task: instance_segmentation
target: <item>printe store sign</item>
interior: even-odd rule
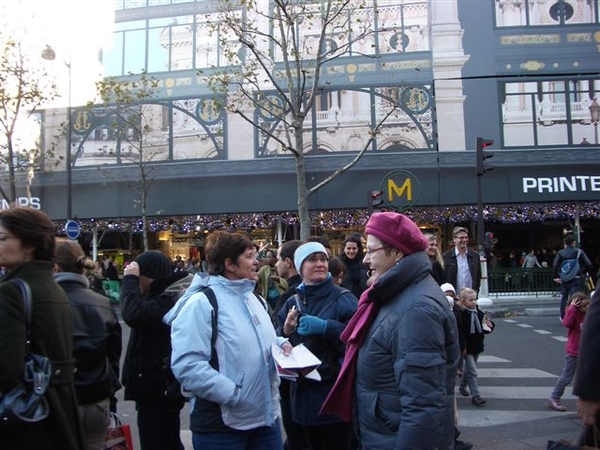
[[[16,205],[20,207],[30,207],[36,209],[41,209],[41,201],[39,197],[18,197],[16,200]],[[11,207],[10,202],[3,197],[0,202],[0,210],[5,210]]]

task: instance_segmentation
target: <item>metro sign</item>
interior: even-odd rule
[[[382,197],[384,202],[388,207],[399,211],[403,211],[415,205],[418,199],[420,191],[420,186],[418,178],[411,172],[404,170],[397,170],[387,174],[383,179],[380,185],[380,189],[383,193]]]

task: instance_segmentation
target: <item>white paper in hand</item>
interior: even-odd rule
[[[320,375],[316,369],[322,362],[307,348],[302,343],[293,348],[289,356],[285,356],[282,348],[272,343],[272,353],[276,363],[280,377],[295,381],[299,375],[306,376],[304,377],[318,381],[322,380]]]

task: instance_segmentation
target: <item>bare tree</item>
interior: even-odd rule
[[[41,65],[31,61],[29,57],[30,53],[23,42],[14,40],[0,30],[0,132],[3,138],[0,162],[8,168],[8,175],[9,187],[8,194],[0,185],[0,193],[5,200],[12,204],[17,200],[16,186],[16,172],[20,171],[27,172],[27,185],[29,189],[35,169],[42,168],[44,158],[49,157],[48,153],[42,155],[39,140],[17,146],[15,140],[19,126],[24,127],[32,117],[40,106],[47,104],[58,96],[55,83],[44,74]]]
[[[397,103],[389,102],[385,113],[377,115],[378,123],[368,122],[368,140],[350,161],[313,186],[308,186],[306,178],[305,143],[306,121],[319,96],[329,88],[322,81],[322,71],[342,56],[361,55],[361,48],[371,56],[374,15],[378,12],[374,3],[360,0],[341,0],[307,1],[287,0],[231,2],[220,0],[218,14],[206,18],[206,27],[211,36],[217,36],[222,58],[228,60],[228,67],[218,63],[199,73],[204,75],[211,90],[227,97],[226,108],[239,116],[276,142],[283,151],[295,158],[297,202],[300,225],[300,238],[305,239],[310,233],[309,196],[354,166],[370,147],[384,123],[397,107]],[[269,126],[262,120],[264,116],[277,117],[278,126]],[[371,110],[378,106],[371,103]]]
[[[158,160],[164,156],[165,150],[163,146],[154,145],[149,138],[153,128],[153,124],[157,119],[156,106],[148,102],[154,95],[159,81],[143,73],[133,81],[126,81],[108,78],[96,83],[100,103],[87,106],[97,112],[101,109],[101,114],[109,120],[103,123],[112,129],[112,135],[116,141],[115,150],[117,161],[133,164],[137,167],[139,176],[130,186],[139,196],[135,206],[139,206],[142,219],[143,247],[146,252],[149,248],[147,218],[148,214],[147,207],[149,193],[158,169]],[[110,176],[110,171],[104,171],[105,175]]]

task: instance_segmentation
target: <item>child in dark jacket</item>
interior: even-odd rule
[[[458,295],[464,308],[462,312],[462,323],[461,325],[465,340],[464,361],[464,374],[461,379],[459,387],[459,392],[464,396],[471,396],[471,402],[476,406],[482,406],[487,402],[481,398],[477,381],[477,371],[476,364],[479,356],[484,350],[484,336],[492,331],[494,327],[494,323],[478,308],[476,300],[478,295],[473,289],[467,288],[463,288]]]
[[[555,385],[549,400],[549,404],[550,408],[558,411],[566,411],[566,407],[560,401],[566,387],[572,380],[576,369],[581,331],[586,312],[590,303],[590,298],[582,292],[577,292],[570,298],[570,306],[568,307],[562,320],[564,326],[568,329],[567,336],[567,342],[565,350],[565,365],[562,373]]]

